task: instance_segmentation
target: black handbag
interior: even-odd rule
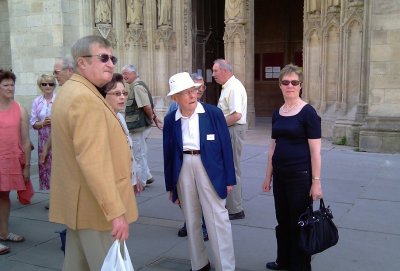
[[[319,210],[313,211],[313,204],[312,199],[310,204],[305,211],[299,218],[298,224],[300,228],[299,246],[302,251],[309,255],[319,253],[337,244],[339,238],[338,231],[335,225],[332,220],[333,216],[331,211],[329,207],[325,207],[323,199],[320,199],[320,206]]]

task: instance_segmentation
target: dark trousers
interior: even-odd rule
[[[277,262],[282,265],[288,267],[290,271],[311,271],[311,257],[301,251],[298,247],[299,231],[299,227],[297,223],[300,215],[305,211],[310,201],[309,193],[311,186],[311,178],[310,171],[284,172],[273,172],[273,190],[275,205],[276,217],[278,224],[276,228],[277,250]]]

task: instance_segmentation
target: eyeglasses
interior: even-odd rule
[[[206,90],[206,86],[205,85],[201,85],[201,86],[196,87],[197,92],[198,91],[202,90],[205,91]]]
[[[41,86],[45,87],[46,86],[50,86],[51,87],[55,86],[55,83],[41,83]]]
[[[198,90],[197,88],[193,88],[189,89],[179,92],[180,95],[184,95],[197,94]]]
[[[58,75],[63,71],[69,69],[67,66],[66,68],[58,69],[60,70],[55,70],[53,71],[53,75]]]
[[[96,56],[102,63],[107,63],[111,58],[111,62],[113,63],[114,66],[116,64],[118,60],[117,57],[110,55],[105,54],[101,54],[99,55],[91,55],[81,56],[84,57],[92,57]]]
[[[128,92],[123,92],[117,91],[115,92],[109,92],[105,94],[108,95],[114,95],[118,97],[120,97],[122,95],[126,97],[127,95],[128,97]]]
[[[291,83],[293,86],[296,86],[300,84],[301,82],[298,80],[290,80],[292,81],[288,80],[282,80],[281,83],[282,85],[287,86]]]

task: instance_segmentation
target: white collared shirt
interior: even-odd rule
[[[245,89],[242,83],[233,75],[232,75],[224,85],[222,85],[222,89],[218,104],[218,106],[222,111],[225,117],[235,112],[240,113],[242,117],[235,123],[240,124],[246,124],[247,118],[247,94]]]
[[[175,116],[175,121],[181,119],[182,135],[183,146],[183,150],[200,150],[200,143],[199,120],[199,113],[205,113],[204,107],[198,102],[194,112],[190,117],[185,117],[181,114],[180,109],[177,110]]]

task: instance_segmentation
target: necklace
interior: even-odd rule
[[[297,101],[297,102],[289,106],[290,105],[286,105],[286,103],[281,107],[281,111],[284,113],[288,113],[294,109],[295,108],[296,108],[299,103],[299,101]]]

